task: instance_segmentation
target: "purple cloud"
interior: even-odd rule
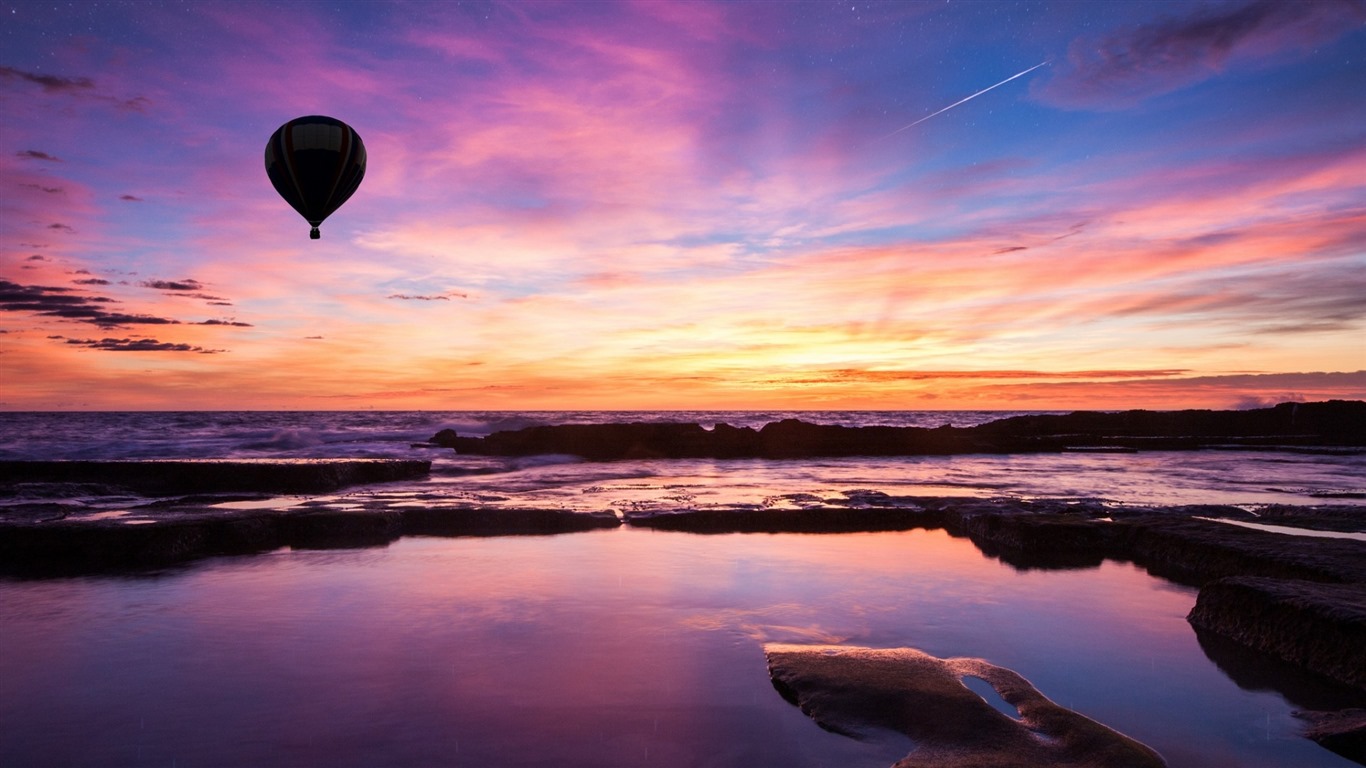
[[[94,88],[94,83],[90,78],[84,77],[69,78],[58,76],[28,72],[9,67],[0,67],[0,80],[10,81],[15,80],[32,83],[41,86],[43,91],[51,93],[72,92],[79,92]]]
[[[180,292],[201,290],[205,287],[197,280],[187,278],[178,281],[158,280],[150,280],[139,283],[140,286],[166,291]]]
[[[12,67],[0,67],[0,81],[26,82],[40,86],[45,93],[66,94],[102,101],[113,105],[120,110],[142,112],[152,102],[144,96],[124,98],[97,93],[94,81],[87,77],[66,77],[30,72],[16,69]]]
[[[1119,109],[1210,79],[1235,61],[1263,59],[1289,51],[1308,50],[1337,38],[1366,22],[1366,5],[1356,0],[1339,0],[1324,2],[1279,2],[1275,0],[1260,0],[1242,6],[1201,9],[1189,15],[1122,30],[1101,40],[1076,39],[1069,48],[1065,64],[1060,64],[1053,79],[1032,84],[1031,91],[1045,102],[1058,106],[1091,109]]]
[[[15,156],[22,158],[40,160],[51,162],[62,162],[60,158],[41,151],[29,149],[21,151],[15,153]]]
[[[153,316],[108,311],[104,305],[116,303],[112,298],[85,295],[72,288],[49,286],[23,285],[0,279],[0,312],[25,312],[47,317],[54,317],[85,322],[105,328],[119,327],[129,325],[166,324],[180,324],[178,320]]]
[[[219,349],[210,349],[199,346],[182,343],[162,342],[155,339],[112,338],[94,339],[73,339],[69,338],[64,341],[71,345],[78,345],[108,351],[139,352],[189,352],[201,354],[214,354],[226,351]]]

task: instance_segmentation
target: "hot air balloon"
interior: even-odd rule
[[[296,118],[287,122],[274,132],[265,148],[265,167],[272,184],[281,197],[312,225],[310,239],[320,239],[319,225],[353,195],[364,177],[367,154],[361,138],[350,126],[334,118],[316,115]]]

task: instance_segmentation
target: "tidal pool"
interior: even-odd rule
[[[771,641],[914,647],[939,657],[975,656],[1019,672],[1050,698],[1157,749],[1172,766],[1344,766],[1352,763],[1298,736],[1294,708],[1348,704],[1353,695],[1225,650],[1208,654],[1185,619],[1196,593],[1117,562],[1086,570],[1018,571],[939,531],[828,535],[696,535],[627,528],[547,537],[405,538],[385,548],[296,551],[206,560],[185,567],[134,576],[0,581],[0,765],[329,766],[438,765],[501,766],[889,766],[914,747],[902,737],[858,741],[824,731],[778,695],[767,677],[762,644]]]

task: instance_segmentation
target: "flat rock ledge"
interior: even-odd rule
[[[629,423],[540,426],[476,437],[463,437],[448,429],[435,434],[429,442],[467,454],[511,456],[569,454],[592,460],[687,458],[784,458],[1044,452],[1075,450],[1194,450],[1208,448],[1263,450],[1359,451],[1366,447],[1366,401],[1328,401],[1316,403],[1284,403],[1272,408],[1238,411],[1185,410],[1168,412],[1136,410],[1119,413],[1079,412],[1063,415],[1033,415],[1012,417],[972,427],[850,427],[810,424],[793,418],[771,423],[758,430],[719,424],[709,430],[696,423]]]
[[[170,495],[243,491],[271,493],[325,493],[352,485],[420,478],[429,474],[431,461],[398,459],[265,459],[261,460],[138,460],[64,461],[0,461],[0,493],[30,484],[57,484],[98,486],[109,491],[121,490],[144,495]]]
[[[1275,656],[1366,690],[1366,583],[1338,584],[1257,577],[1231,577],[1217,580],[1203,587],[1188,620],[1197,627],[1218,633],[1243,645]]]
[[[880,729],[904,734],[916,742],[916,748],[893,768],[1158,768],[1167,764],[1150,748],[1080,714],[1051,702],[1019,674],[976,658],[939,659],[912,648],[876,649],[847,646],[816,646],[769,644],[764,647],[771,679],[778,692],[827,730],[856,737],[871,737]],[[963,682],[969,677],[984,681],[1017,716],[1000,711]]]
[[[132,524],[116,519],[90,520],[6,521],[0,525],[0,572],[27,577],[78,574],[163,567],[209,556],[261,553],[284,547],[311,549],[383,546],[403,536],[489,536],[554,534],[620,526],[621,521],[611,513],[584,514],[552,509],[437,509],[416,507],[403,509],[363,510],[301,509],[254,511],[174,508],[159,518]]]

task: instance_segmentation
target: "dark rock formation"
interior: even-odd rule
[[[915,740],[917,748],[894,768],[1026,768],[1037,767],[1155,768],[1166,764],[1152,749],[1047,699],[1019,674],[975,658],[939,659],[914,649],[876,649],[836,646],[769,645],[765,647],[770,676],[778,692],[829,731],[855,736],[869,736],[875,728],[899,732]],[[965,676],[983,680],[1018,713],[1018,719],[1003,714],[963,683]]]
[[[1192,624],[1258,650],[1340,681],[1366,689],[1366,583],[1336,584],[1256,577],[1229,577],[1203,586],[1188,619]]]
[[[771,423],[758,430],[718,424],[712,431],[688,423],[644,423],[540,426],[494,433],[483,438],[457,436],[452,430],[442,430],[431,441],[467,454],[516,456],[540,454],[570,454],[593,460],[660,458],[792,458],[852,456],[937,455],[973,453],[1052,452],[1070,450],[1189,450],[1213,447],[1255,449],[1298,447],[1345,449],[1366,447],[1366,401],[1330,401],[1317,403],[1285,403],[1272,408],[1244,411],[1195,410],[1162,412],[1136,410],[1119,413],[1079,412],[1066,415],[1034,415],[1009,418],[974,427],[848,427],[809,424],[792,418]]]
[[[272,493],[324,493],[351,485],[411,479],[426,476],[430,470],[431,461],[391,459],[270,459],[266,460],[141,460],[119,461],[0,461],[0,495],[17,484],[47,483],[92,484],[139,494],[154,495],[248,491]]]
[[[560,510],[528,509],[473,510],[415,508],[351,511],[306,508],[280,511],[235,511],[211,509],[168,509],[166,516],[134,525],[117,519],[94,520],[8,521],[0,525],[0,572],[28,576],[59,575],[166,566],[208,556],[257,553],[282,547],[315,548],[382,546],[405,535],[468,536],[552,534],[620,526],[616,515],[574,513]]]
[[[1304,734],[1321,745],[1360,764],[1366,765],[1366,708],[1330,712],[1308,711],[1297,712],[1295,715],[1306,722]]]
[[[441,430],[430,439],[430,442],[438,446],[455,448],[459,439],[457,432],[453,429],[447,428]]]

